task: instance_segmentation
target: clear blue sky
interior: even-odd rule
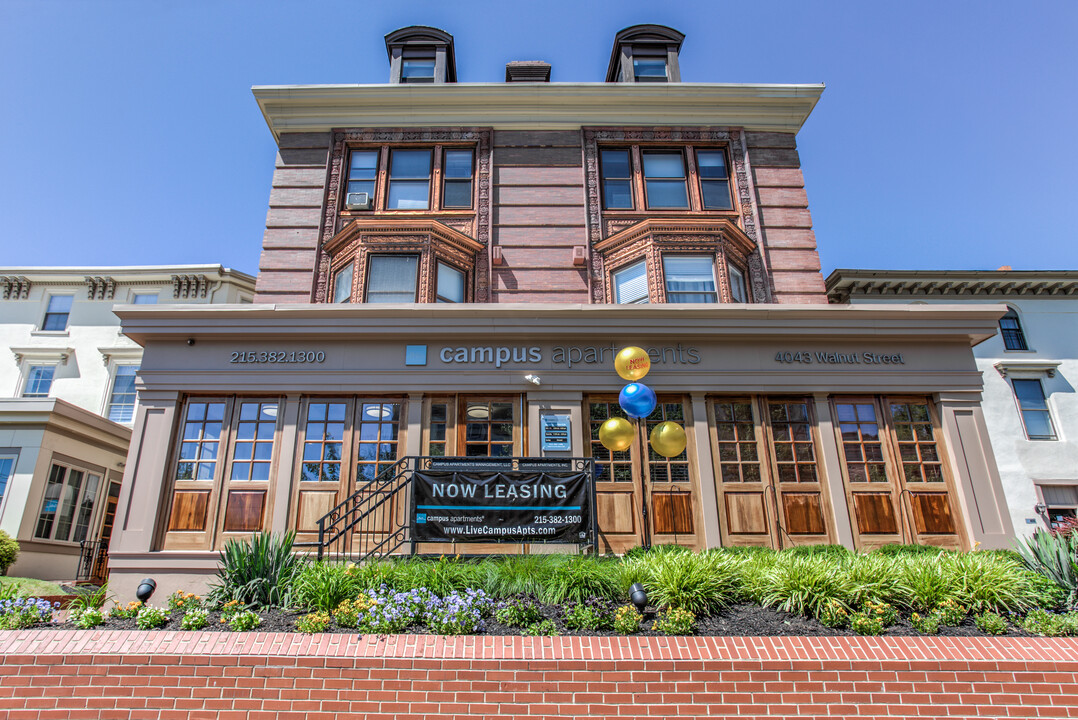
[[[540,59],[553,63],[552,81],[601,81],[616,30],[647,21],[669,25],[687,34],[680,61],[685,82],[826,83],[828,87],[798,140],[824,273],[836,267],[1078,269],[1078,234],[1073,221],[1078,193],[1078,3],[917,0],[902,2],[781,0],[674,2],[550,0],[540,3],[445,1],[348,2],[0,0],[0,265],[220,263],[253,273],[257,270],[275,147],[250,91],[252,84],[385,83],[389,77],[383,35],[410,24],[435,25],[455,35],[459,81],[502,81],[507,60]]]

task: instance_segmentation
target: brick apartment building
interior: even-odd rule
[[[144,347],[136,421],[111,549],[113,588],[129,594],[140,577],[152,572],[165,592],[210,577],[223,542],[258,531],[297,530],[299,542],[317,542],[317,524],[401,460],[412,456],[594,457],[599,550],[619,553],[645,542],[696,546],[837,543],[860,548],[901,541],[967,548],[1007,546],[1014,535],[980,407],[982,381],[970,347],[993,335],[1005,308],[996,306],[828,305],[796,145],[798,132],[823,92],[823,86],[681,83],[678,56],[684,36],[671,28],[643,24],[617,33],[604,79],[597,67],[593,83],[551,83],[546,62],[509,62],[503,83],[457,83],[453,37],[430,27],[408,27],[386,35],[389,84],[256,87],[253,92],[278,147],[254,305],[120,308],[124,333]],[[643,429],[668,419],[685,426],[689,446],[676,458],[658,456],[640,438],[625,452],[610,453],[597,441],[597,427],[618,410],[613,352],[629,344],[648,349],[659,404]],[[379,526],[344,538],[353,549],[407,529],[409,507],[402,501]],[[545,450],[540,428],[553,416],[568,429],[568,450]],[[496,548],[457,545],[440,549],[465,553]],[[502,545],[498,551],[537,551],[537,547]]]

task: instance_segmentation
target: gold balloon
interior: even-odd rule
[[[609,418],[599,428],[599,439],[602,445],[612,451],[622,451],[628,449],[632,443],[634,434],[634,428],[628,420],[620,417]]]
[[[651,362],[647,352],[641,348],[629,345],[618,352],[615,358],[615,369],[620,377],[629,381],[636,381],[646,376],[650,369]]]
[[[687,442],[685,430],[679,425],[671,421],[666,421],[655,426],[650,435],[650,442],[653,449],[659,454],[667,458],[679,455],[685,450]]]

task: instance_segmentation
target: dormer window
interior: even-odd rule
[[[638,25],[621,30],[616,36],[606,76],[606,82],[681,82],[678,57],[684,35],[674,29],[659,25]]]
[[[456,75],[453,36],[436,28],[421,26],[412,26],[397,30],[385,36],[386,47],[390,62],[390,84],[440,84],[456,82]]]

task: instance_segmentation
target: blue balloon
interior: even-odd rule
[[[630,418],[637,419],[649,416],[656,407],[657,401],[655,393],[646,385],[634,382],[624,386],[619,395],[619,404]]]

